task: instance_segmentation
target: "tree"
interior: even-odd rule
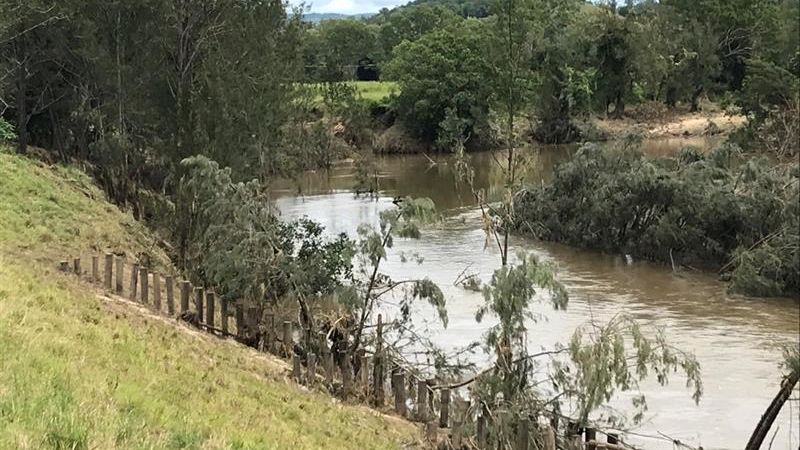
[[[395,101],[398,119],[419,137],[434,143],[439,135],[439,127],[449,110],[464,121],[466,135],[488,138],[490,133],[488,123],[491,91],[491,86],[485,81],[491,78],[492,69],[490,61],[486,57],[487,30],[481,21],[467,20],[459,24],[432,32],[413,42],[405,41],[395,48],[395,57],[387,68],[387,75],[399,83],[400,92]]]
[[[321,71],[318,79],[322,81],[333,81],[350,80],[354,78],[359,61],[365,58],[380,60],[379,49],[377,42],[377,31],[376,27],[359,20],[349,19],[345,20],[330,20],[321,22],[313,32],[315,35],[313,43],[316,54],[315,64]]]
[[[383,54],[390,58],[393,51],[401,42],[408,41],[413,42],[426,34],[435,30],[445,28],[454,24],[461,19],[449,9],[438,5],[423,5],[410,5],[406,7],[394,9],[383,18],[379,30],[378,35]]]

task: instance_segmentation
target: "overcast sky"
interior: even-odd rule
[[[338,13],[345,14],[374,13],[385,7],[390,8],[406,3],[410,0],[305,0],[306,7],[310,6],[310,12],[321,13]],[[291,3],[298,5],[301,1],[292,0]]]

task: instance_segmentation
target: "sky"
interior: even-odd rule
[[[391,8],[408,2],[408,0],[305,0],[306,6],[310,6],[310,12],[317,13],[335,13],[346,14],[375,13],[384,7]],[[296,4],[301,2],[294,0],[289,3]]]

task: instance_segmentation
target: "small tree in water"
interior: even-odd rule
[[[499,249],[501,266],[482,290],[484,303],[477,311],[476,320],[481,321],[489,315],[498,321],[483,337],[485,351],[494,353],[495,361],[492,367],[477,375],[471,388],[472,395],[481,405],[482,414],[496,422],[489,429],[488,439],[495,448],[511,448],[518,431],[525,427],[529,417],[549,416],[555,423],[563,416],[579,426],[588,426],[592,414],[608,403],[616,392],[637,389],[639,382],[652,373],[662,385],[668,382],[668,373],[682,369],[694,390],[692,396],[698,402],[702,392],[699,365],[693,356],[671,347],[661,331],[656,331],[653,338],[647,336],[635,321],[621,315],[603,325],[593,322],[577,329],[568,345],[533,354],[528,351],[527,327],[536,322],[535,302],[547,297],[555,309],[565,309],[568,302],[567,289],[554,277],[555,267],[523,252],[512,262],[509,257],[510,224],[514,223],[514,196],[520,185],[519,175],[526,160],[516,147],[517,101],[524,95],[528,80],[524,67],[528,67],[526,53],[531,44],[531,31],[540,28],[532,13],[547,2],[504,0],[497,2],[496,42],[501,59],[498,64],[497,101],[505,123],[506,155],[493,157],[503,173],[504,190],[499,202],[493,204],[487,199],[486,192],[475,185],[473,171],[464,151],[464,123],[450,110],[440,125],[440,144],[451,147],[457,155],[458,181],[468,184],[481,211],[488,241]],[[640,421],[647,406],[642,394],[633,397],[634,422]],[[616,414],[600,416],[601,425],[619,427],[626,421]],[[551,362],[543,372],[540,358],[549,357]],[[538,295],[540,287],[550,294],[546,297]]]

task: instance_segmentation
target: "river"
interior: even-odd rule
[[[567,286],[571,300],[566,311],[553,311],[545,299],[536,309],[543,317],[529,327],[529,349],[552,348],[556,342],[567,342],[574,329],[592,318],[603,322],[622,312],[644,323],[665,327],[670,341],[684,350],[694,351],[701,365],[705,393],[697,406],[680,376],[673,376],[665,388],[649,381],[641,385],[649,406],[645,421],[626,436],[626,441],[647,449],[670,449],[674,447],[660,432],[695,447],[710,449],[742,449],[757,422],[779,388],[780,343],[797,343],[800,333],[800,306],[796,300],[744,298],[727,294],[725,286],[711,274],[688,272],[673,273],[670,268],[645,262],[627,260],[620,255],[606,255],[518,237],[512,239],[512,247],[529,251],[558,264],[558,278]],[[380,198],[358,198],[349,191],[354,184],[352,162],[340,162],[331,171],[305,174],[300,180],[278,186],[277,206],[286,219],[306,216],[323,224],[329,232],[354,234],[359,223],[376,223],[379,211],[392,207],[393,196],[430,197],[447,217],[445,224],[424,229],[420,240],[398,240],[382,270],[394,279],[429,277],[442,288],[447,298],[449,323],[446,329],[436,324],[432,308],[418,304],[414,310],[415,320],[428,322],[433,340],[446,348],[457,348],[479,339],[491,323],[476,323],[474,315],[482,300],[480,294],[453,286],[453,282],[464,269],[486,281],[499,264],[498,250],[486,242],[479,215],[468,188],[454,184],[452,157],[414,155],[379,158]],[[800,442],[800,403],[789,400],[769,436],[777,429],[773,449],[797,449]],[[532,163],[526,174],[527,182],[541,182],[551,175],[554,165],[571,155],[571,148],[544,147],[525,151]],[[471,154],[478,184],[494,197],[501,191],[502,176],[489,153]],[[648,141],[643,147],[647,155],[663,156],[675,153],[687,141]],[[422,264],[400,262],[399,252],[415,252],[425,260]],[[630,403],[620,395],[611,404],[622,409]],[[486,365],[488,357],[478,352],[474,360]],[[706,148],[710,143],[700,140],[687,143]]]

